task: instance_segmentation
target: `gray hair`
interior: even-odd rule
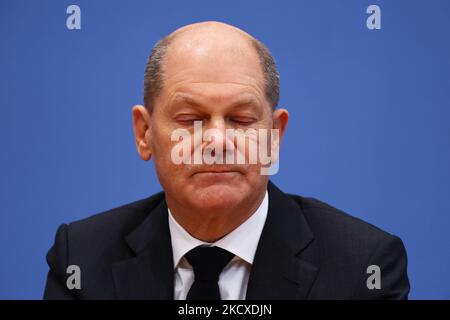
[[[163,73],[163,64],[169,47],[173,40],[173,35],[168,35],[157,42],[148,58],[144,75],[144,106],[150,111],[152,111],[155,99],[162,89],[164,76]],[[259,58],[264,77],[266,98],[273,110],[278,106],[280,91],[279,78],[279,74],[273,57],[267,47],[257,39],[251,38],[251,43],[255,50]]]

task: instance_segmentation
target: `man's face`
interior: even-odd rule
[[[248,164],[248,147],[244,151],[247,164],[175,164],[171,155],[174,147],[178,142],[171,139],[172,133],[178,129],[186,129],[194,137],[194,121],[201,121],[203,132],[209,129],[216,129],[213,139],[225,143],[226,139],[225,129],[265,129],[269,131],[273,126],[273,114],[265,96],[263,76],[258,56],[247,40],[223,37],[204,41],[200,32],[197,37],[183,38],[183,34],[170,46],[164,66],[164,85],[154,104],[150,119],[150,145],[158,176],[167,198],[182,206],[210,210],[229,209],[250,201],[254,201],[265,191],[267,184],[267,176],[261,174],[259,164]],[[190,151],[193,156],[195,148],[201,148],[202,153],[211,142],[204,141],[199,144],[192,139]],[[231,144],[238,149],[235,138]]]

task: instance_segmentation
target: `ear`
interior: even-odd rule
[[[144,106],[140,105],[136,105],[132,108],[133,122],[133,129],[135,138],[135,142],[137,150],[142,160],[146,161],[150,160],[152,155],[151,142],[152,137],[151,134],[151,115],[149,111]]]
[[[285,109],[278,109],[273,112],[273,129],[275,129],[275,132],[272,131],[271,136],[271,156],[272,164],[279,162],[279,153],[280,149],[281,141],[283,137],[287,126],[289,115],[288,111]],[[276,167],[275,171],[272,175],[278,171],[278,167]]]
[[[276,109],[273,113],[273,128],[279,130],[279,135],[280,143],[284,135],[287,125],[289,117],[289,112],[285,109]]]

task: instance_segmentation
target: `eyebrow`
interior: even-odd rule
[[[186,103],[193,106],[199,106],[201,105],[192,98],[188,96],[182,95],[177,94],[176,96],[169,101],[169,105],[171,105],[179,103]]]

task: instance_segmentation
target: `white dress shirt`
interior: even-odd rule
[[[176,222],[169,208],[169,226],[172,244],[174,267],[174,296],[175,300],[185,300],[188,292],[194,281],[194,273],[192,267],[184,256],[188,252],[199,245],[216,246],[226,250],[236,255],[227,265],[220,274],[218,283],[221,297],[222,300],[243,300],[246,296],[247,286],[250,272],[259,240],[266,220],[268,209],[268,191],[259,207],[245,222],[228,234],[215,242],[209,243],[199,240],[191,236],[181,225]]]

